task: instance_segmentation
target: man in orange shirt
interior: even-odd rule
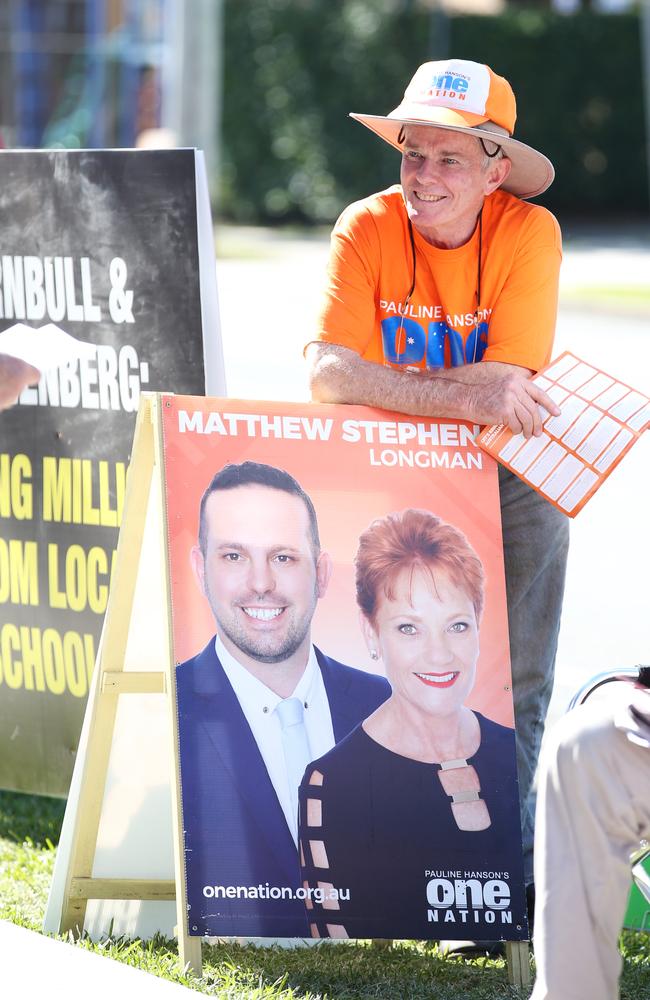
[[[366,404],[411,414],[466,420],[482,424],[503,423],[527,437],[540,434],[545,415],[560,413],[556,405],[529,377],[550,359],[554,335],[561,243],[558,223],[548,211],[523,200],[541,194],[553,180],[555,170],[544,155],[512,138],[517,108],[510,84],[485,65],[456,59],[423,64],[416,73],[399,107],[387,116],[352,115],[402,153],[401,184],[347,207],[333,231],[328,285],[316,340],[307,347],[313,397],[321,402]],[[499,471],[526,877],[531,886],[534,807],[532,785],[546,711],[551,692],[568,546],[568,519],[503,467]]]

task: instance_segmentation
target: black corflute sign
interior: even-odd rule
[[[210,210],[202,154],[188,150],[10,151],[0,153],[0,354],[9,330],[19,324],[42,333],[44,355],[56,326],[88,347],[59,366],[37,365],[45,372],[38,386],[26,389],[15,407],[0,414],[0,787],[59,795],[67,792],[105,608],[122,510],[134,423],[141,389],[203,394],[207,379],[212,392],[224,393]]]

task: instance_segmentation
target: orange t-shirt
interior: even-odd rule
[[[505,362],[537,371],[550,360],[556,319],[561,237],[556,219],[545,209],[498,190],[485,199],[482,216],[481,297],[476,324],[479,244],[479,226],[466,244],[456,249],[440,249],[429,245],[414,227],[417,284],[405,311],[404,304],[412,284],[413,262],[406,213],[400,185],[348,206],[333,229],[326,296],[319,320],[318,339],[354,349],[364,359],[405,369],[452,367],[479,360]]]

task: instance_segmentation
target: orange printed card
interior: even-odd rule
[[[477,440],[480,447],[530,485],[556,507],[570,517],[574,518],[600,487],[650,423],[650,402],[648,395],[635,389],[580,359],[570,352],[564,352],[532,379],[550,396],[561,410],[560,416],[546,415],[541,436],[527,439],[501,424],[483,428]]]

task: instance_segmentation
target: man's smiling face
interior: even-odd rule
[[[509,172],[509,160],[502,158],[491,160],[486,157],[477,138],[459,132],[427,126],[406,126],[400,177],[408,214],[413,225],[426,240],[434,245],[448,248],[460,246],[469,239],[473,231],[485,197],[501,184]]]
[[[327,557],[314,553],[308,513],[302,498],[277,489],[253,484],[212,493],[206,503],[206,553],[197,547],[191,552],[195,571],[213,612],[222,642],[244,667],[248,658],[256,663],[278,664],[297,658],[306,661],[310,640],[310,626],[318,598],[324,594],[328,575]]]

